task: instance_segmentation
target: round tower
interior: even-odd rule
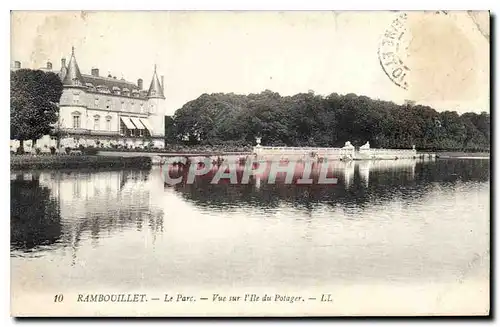
[[[161,76],[161,84],[158,77],[155,64],[153,76],[151,82],[147,95],[148,101],[148,111],[149,115],[148,119],[150,124],[153,129],[152,134],[152,138],[155,147],[164,148],[165,144],[165,139],[164,141],[165,133],[165,128],[166,100],[164,95],[164,91],[163,76]]]

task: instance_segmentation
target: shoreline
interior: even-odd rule
[[[479,157],[490,158],[491,156],[490,152],[473,152],[453,151],[437,151],[436,154],[437,158],[447,159],[448,158],[470,158]]]
[[[124,157],[114,156],[83,155],[15,155],[10,157],[10,171],[30,169],[72,169],[95,168],[131,168],[146,169],[152,167],[152,161],[151,157],[145,156]]]
[[[138,151],[132,152],[123,152],[113,151],[111,152],[101,151],[105,153],[93,155],[11,155],[10,160],[10,171],[32,169],[121,169],[126,168],[149,169],[154,165],[154,156],[222,156],[245,155],[251,155],[251,152],[218,152],[220,151],[198,153],[196,152],[178,152],[162,153],[142,152]],[[490,158],[490,152],[462,152],[444,151],[442,152],[435,152],[437,159],[484,158]],[[422,155],[429,154],[428,152],[417,152],[417,156]]]

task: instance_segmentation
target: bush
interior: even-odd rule
[[[38,156],[41,152],[41,149],[38,147],[35,148],[35,152]]]
[[[51,146],[50,148],[50,152],[53,156],[56,152],[56,148],[53,146]]]
[[[70,147],[66,147],[65,150],[66,154],[68,154],[69,155],[71,151],[71,148]]]

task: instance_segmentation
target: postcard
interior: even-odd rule
[[[11,11],[10,128],[10,215],[11,316],[17,317],[286,317],[489,316],[490,308],[490,12],[473,11]]]

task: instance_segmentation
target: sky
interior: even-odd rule
[[[488,29],[488,13],[475,13],[473,17],[465,12],[440,13],[409,13],[400,30],[406,31],[398,49],[398,56],[409,70],[405,78],[408,86],[405,90],[388,77],[379,60],[382,39],[400,12],[334,12],[330,11],[294,12],[262,11],[258,12],[190,11],[158,12],[140,11],[121,12],[45,11],[15,12],[11,13],[11,62],[20,61],[25,68],[44,67],[49,59],[58,70],[62,56],[69,60],[72,45],[81,71],[89,75],[92,68],[99,68],[101,75],[111,75],[135,82],[140,78],[144,79],[145,88],[149,87],[155,63],[159,75],[164,75],[166,100],[169,114],[204,93],[232,92],[239,94],[258,93],[267,89],[277,92],[284,96],[312,90],[320,95],[353,93],[398,103],[409,100],[441,110],[489,112],[489,38],[483,32]],[[382,52],[395,50],[386,46]]]

